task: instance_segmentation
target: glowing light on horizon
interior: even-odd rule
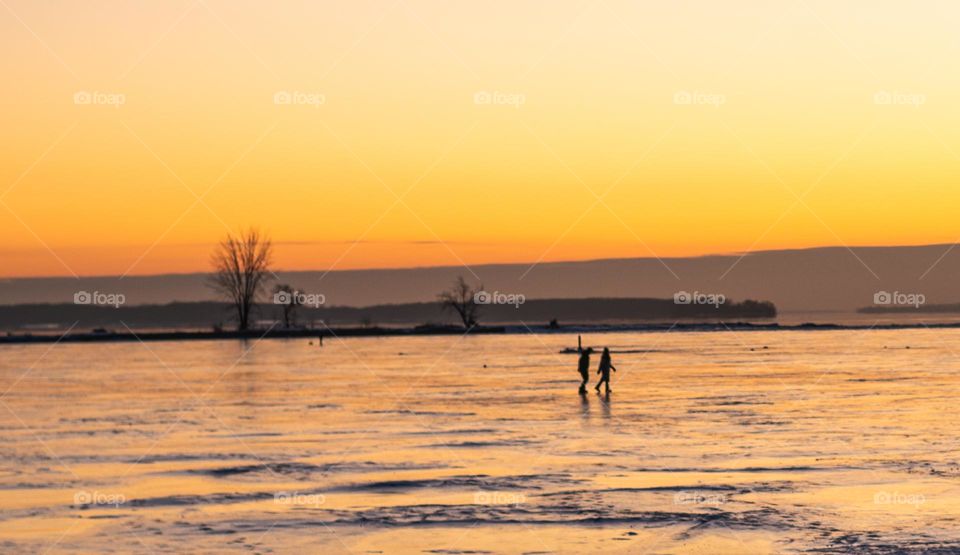
[[[211,246],[228,231],[255,224],[277,241],[277,266],[285,269],[368,268],[703,254],[811,246],[948,243],[960,237],[953,208],[960,200],[960,119],[954,19],[960,7],[867,2],[835,3],[645,5],[627,2],[448,3],[436,1],[332,3],[278,8],[274,5],[209,2],[43,4],[8,0],[9,10],[0,10],[0,44],[7,53],[0,63],[6,83],[0,104],[0,276],[135,274],[205,271]]]

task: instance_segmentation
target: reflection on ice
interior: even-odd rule
[[[430,553],[836,552],[957,551],[960,541],[955,431],[960,419],[955,411],[957,330],[609,334],[594,341],[616,347],[612,394],[578,393],[577,356],[557,353],[572,341],[565,335],[357,339],[311,348],[304,342],[152,344],[156,357],[137,344],[62,345],[45,355],[43,346],[8,346],[0,363],[0,380],[9,412],[0,441],[0,545],[4,551],[85,552],[108,548],[120,551],[268,551]],[[910,344],[912,349],[883,349],[893,344]]]

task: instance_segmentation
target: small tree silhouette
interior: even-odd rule
[[[296,325],[296,310],[300,305],[297,293],[289,284],[278,284],[273,288],[274,302],[281,305],[282,309],[282,315],[285,329],[288,329]]]
[[[461,320],[465,329],[471,329],[477,325],[481,306],[477,304],[475,297],[477,293],[483,291],[482,285],[475,289],[470,286],[462,276],[458,276],[451,288],[439,294],[438,298],[441,304],[442,310],[452,310],[457,313]]]
[[[246,331],[249,327],[250,320],[258,297],[262,292],[264,286],[269,279],[270,266],[272,259],[272,242],[258,231],[251,228],[238,236],[228,235],[218,246],[212,256],[214,272],[209,279],[209,285],[232,303],[236,312],[239,331]]]

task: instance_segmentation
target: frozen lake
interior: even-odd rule
[[[611,348],[617,369],[610,398],[577,394],[576,356],[557,353],[577,343],[575,334],[327,340],[322,349],[303,340],[31,345],[3,346],[0,364],[0,408],[0,550],[7,552],[496,553],[728,553],[960,551],[960,377],[960,330],[593,334],[584,343]]]

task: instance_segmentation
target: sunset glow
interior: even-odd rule
[[[845,2],[656,4],[628,2],[454,2],[244,3],[212,1],[50,3],[5,0],[0,8],[3,86],[0,108],[0,276],[143,274],[207,271],[211,248],[225,233],[253,225],[273,236],[279,269],[343,269],[701,254],[828,245],[899,245],[955,242],[960,234],[955,208],[960,202],[960,92],[956,24],[960,9],[952,3]]]

